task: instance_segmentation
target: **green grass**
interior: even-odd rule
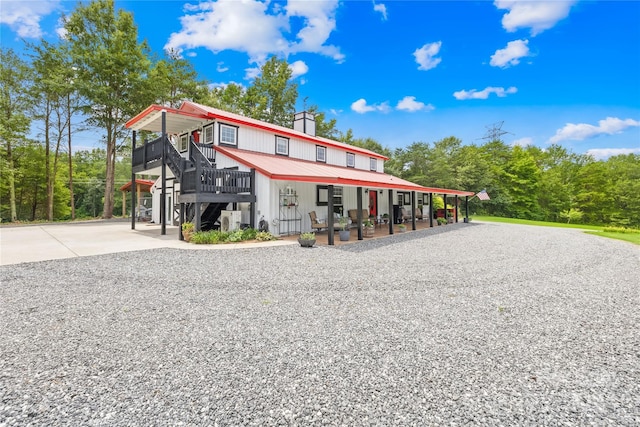
[[[586,233],[609,238],[626,241],[640,246],[640,230],[636,229],[610,227],[593,225],[560,223],[554,222],[536,221],[511,218],[505,218],[499,217],[474,215],[472,219],[480,221],[497,222],[525,225],[570,228],[588,230]]]

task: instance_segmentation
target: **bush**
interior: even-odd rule
[[[230,232],[223,232],[218,230],[202,231],[194,233],[190,241],[196,244],[215,244],[240,242],[249,240],[268,241],[277,239],[270,232],[260,232],[255,229],[248,228],[243,230],[237,230]]]

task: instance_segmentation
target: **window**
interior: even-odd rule
[[[214,142],[214,128],[213,124],[208,126],[204,127],[203,132],[203,139],[202,143],[207,144],[213,144]]]
[[[326,163],[326,147],[317,145],[319,146],[316,146],[316,159],[318,162],[322,162]]]
[[[276,136],[276,145],[275,150],[276,154],[281,155],[288,156],[289,154],[289,139],[284,137]]]
[[[316,206],[328,206],[328,186],[324,185],[317,185],[316,192],[317,197],[316,200]],[[343,206],[343,187],[334,187],[333,202],[334,206]]]
[[[188,143],[188,135],[186,134],[182,134],[184,135],[180,135],[179,139],[178,150],[179,152],[183,152],[187,151]]]
[[[227,125],[223,124],[220,124],[220,144],[223,144],[237,146],[237,127]]]
[[[353,153],[346,153],[346,161],[347,167],[355,168],[355,154]]]
[[[377,160],[374,158],[370,158],[370,170],[373,171],[377,171]]]

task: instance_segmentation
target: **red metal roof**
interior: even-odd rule
[[[216,151],[231,158],[236,161],[272,179],[296,182],[304,182],[326,184],[402,190],[465,196],[472,196],[474,192],[428,187],[424,187],[388,174],[309,161],[294,159],[288,157],[218,146],[215,146]]]
[[[136,179],[135,182],[142,187],[143,190],[149,192],[150,188],[155,182],[154,180]],[[129,182],[120,187],[120,191],[130,191],[132,185],[132,181],[129,181]]]

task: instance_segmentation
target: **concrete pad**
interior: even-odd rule
[[[20,263],[133,251],[163,248],[177,248],[193,250],[214,250],[269,246],[294,243],[287,241],[282,241],[217,245],[193,245],[178,239],[178,227],[166,226],[167,235],[161,235],[161,225],[146,223],[136,223],[136,229],[132,230],[130,221],[91,221],[89,222],[44,224],[40,225],[8,226],[0,227],[0,265],[8,265]]]

